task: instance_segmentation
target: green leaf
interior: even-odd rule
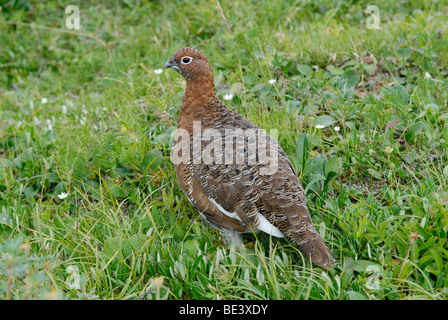
[[[439,271],[443,271],[443,260],[438,251],[436,248],[430,248],[429,251],[432,257],[433,257],[436,264],[437,268]]]
[[[372,75],[376,72],[377,66],[376,64],[364,64],[364,67],[367,73],[371,75]]]
[[[243,83],[239,82],[235,82],[234,85],[233,83],[230,89],[230,93],[234,95],[239,93],[243,88]]]
[[[353,276],[354,271],[353,268],[354,262],[353,258],[349,257],[345,257],[344,260],[343,270],[341,274],[341,278],[343,286],[344,285],[348,285]]]
[[[321,154],[311,158],[307,163],[307,171],[311,174],[317,174],[321,175],[325,177],[324,169],[325,165],[325,164],[328,160],[326,159],[325,155]]]
[[[424,123],[420,122],[418,122],[410,126],[409,131],[415,136],[416,136],[420,133],[421,133],[424,127]]]
[[[446,114],[442,114],[439,118],[439,120],[448,121],[448,113],[444,113]]]
[[[352,130],[356,129],[356,127],[355,123],[351,121],[348,121],[343,124],[348,128]]]
[[[316,193],[318,190],[318,182],[323,181],[325,180],[325,176],[321,174],[311,174],[310,177],[312,179],[308,184],[305,189],[305,193],[307,193],[309,189],[314,190]]]
[[[116,259],[122,259],[123,257],[122,253],[123,245],[123,238],[120,236],[114,236],[116,237],[111,237],[105,240],[104,247],[104,254],[110,259],[115,256]]]
[[[38,191],[34,186],[30,186],[26,188],[24,192],[26,198],[28,198],[28,199],[37,195]]]
[[[311,74],[313,71],[311,67],[307,65],[302,64],[298,64],[300,65],[297,65],[297,69],[299,72],[300,73],[307,76]]]
[[[404,47],[405,48],[398,48],[397,51],[397,56],[401,59],[405,60],[410,57],[411,53],[412,55],[412,50],[408,48]]]
[[[336,67],[333,65],[329,65],[325,68],[333,75],[340,75],[344,74],[344,70],[338,67]]]
[[[100,161],[99,159],[100,166],[101,164],[102,169],[106,169],[106,170],[114,168],[116,164],[114,160],[110,160],[102,159]]]
[[[148,166],[152,168],[151,169],[155,171],[159,169],[163,162],[163,156],[161,152],[159,150],[153,149],[146,154],[142,162],[141,169],[142,172],[146,172],[148,168]]]
[[[250,91],[254,92],[261,91],[265,86],[265,84],[264,83],[260,83],[258,84],[253,87],[252,87]]]
[[[293,112],[301,109],[302,105],[301,101],[293,100],[288,100],[286,104],[289,112]]]
[[[324,165],[324,173],[327,177],[331,172],[333,172],[337,174],[340,170],[342,167],[342,161],[341,157],[331,157]]]
[[[47,180],[52,183],[56,183],[60,182],[60,180],[59,176],[52,172],[48,172],[46,176],[46,180]]]
[[[426,105],[425,106],[425,110],[434,114],[435,114],[439,113],[440,109],[439,105],[438,105],[434,103],[430,103]]]
[[[404,104],[408,104],[409,102],[409,94],[407,90],[404,86],[397,84],[395,85],[394,85],[389,89],[389,93],[396,97]]]
[[[448,192],[443,192],[443,191],[441,192],[437,192],[434,194],[436,199],[437,199],[440,204],[448,204]],[[448,172],[448,167],[447,165],[444,169],[444,174],[446,170],[447,174]],[[446,216],[447,220],[448,220],[448,215],[447,218]]]
[[[12,227],[13,225],[13,221],[10,217],[10,216],[5,213],[1,213],[0,211],[0,225],[7,225]]]
[[[367,169],[370,174],[375,178],[380,180],[381,178],[382,180],[382,174],[375,170],[371,168],[369,168]]]
[[[113,195],[114,196],[118,198],[121,198],[125,197],[125,191],[120,185],[116,184],[112,181],[112,183],[110,187],[110,191]]]
[[[148,237],[144,234],[138,233],[133,235],[123,242],[123,253],[125,257],[131,256],[130,255],[134,252],[139,253],[143,247],[147,238]]]
[[[415,152],[411,151],[405,154],[402,154],[402,158],[407,162],[405,163],[412,164],[417,158],[417,154],[416,156]]]
[[[328,191],[330,184],[331,181],[338,175],[336,172],[332,171],[328,173],[325,179],[323,189],[321,193],[321,197],[324,199],[326,198],[326,195]]]
[[[349,300],[368,300],[368,298],[361,293],[351,290],[347,292],[347,293]]]
[[[188,255],[192,257],[197,257],[198,248],[197,243],[195,240],[188,240],[184,242],[183,247],[183,248]]]
[[[89,180],[84,183],[83,184],[85,191],[89,193],[94,198],[99,200],[101,198],[101,194],[100,187],[98,182],[94,180]]]
[[[315,119],[314,124],[312,125],[317,126],[322,126],[326,127],[331,125],[337,122],[334,118],[328,115],[322,115]]]
[[[346,82],[346,86],[349,88],[354,88],[358,84],[360,80],[360,76],[355,73],[356,72],[351,71],[344,74],[341,78],[345,80]]]
[[[302,133],[299,138],[297,143],[296,150],[296,154],[298,158],[298,165],[302,167],[302,171],[304,169],[308,156],[308,152],[310,149],[310,144],[306,134]]]
[[[400,119],[393,119],[395,120],[390,120],[387,124],[385,128],[386,133],[390,128],[397,128],[398,130],[402,130],[405,125],[406,124],[404,120]]]

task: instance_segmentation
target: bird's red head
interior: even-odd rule
[[[192,81],[201,79],[203,81],[213,80],[213,75],[211,67],[207,59],[202,52],[196,49],[188,47],[183,47],[185,48],[178,49],[165,64],[165,68],[171,68],[175,70],[181,74],[187,81]]]

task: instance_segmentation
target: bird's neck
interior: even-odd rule
[[[204,76],[190,80],[187,80],[187,85],[182,103],[184,106],[200,105],[207,102],[209,98],[215,94],[215,91],[213,75],[204,75]]]
[[[181,117],[190,114],[194,114],[198,111],[206,112],[210,110],[206,110],[209,106],[208,102],[215,94],[215,90],[213,76],[206,76],[190,80],[187,80],[187,85],[184,96],[182,101],[180,115]]]

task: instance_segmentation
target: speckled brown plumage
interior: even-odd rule
[[[274,174],[261,174],[262,170],[269,166],[261,160],[258,149],[255,157],[250,161],[245,156],[243,162],[225,164],[213,160],[219,154],[242,152],[248,156],[249,138],[244,139],[242,149],[237,150],[238,144],[234,144],[233,149],[215,148],[209,158],[202,158],[200,162],[196,161],[192,142],[194,130],[194,123],[200,123],[200,132],[204,133],[208,129],[215,129],[216,135],[226,138],[227,129],[262,130],[226,106],[215,94],[213,74],[209,63],[205,56],[198,50],[190,48],[183,48],[176,51],[164,67],[175,69],[187,80],[187,87],[182,101],[178,124],[178,131],[187,132],[187,137],[177,133],[175,150],[189,150],[189,161],[175,164],[175,169],[180,186],[190,201],[200,212],[203,218],[214,227],[222,231],[234,241],[239,242],[239,233],[262,230],[278,237],[284,236],[299,247],[318,265],[327,269],[335,265],[335,261],[331,252],[320,237],[313,224],[306,204],[304,191],[298,177],[287,156],[278,143],[267,134],[267,140],[278,154],[278,165]],[[201,150],[208,147],[215,139],[201,139]],[[272,229],[266,231],[266,225]],[[268,154],[272,153],[270,148]]]

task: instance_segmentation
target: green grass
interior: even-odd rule
[[[366,1],[236,1],[221,3],[224,18],[215,1],[71,1],[80,8],[81,30],[65,29],[65,1],[0,1],[0,218],[0,299],[344,299],[448,299],[448,80],[448,1],[379,1],[381,30],[366,29]],[[245,235],[246,250],[236,250],[224,245],[220,234],[201,220],[179,188],[170,158],[171,134],[175,128],[185,83],[175,72],[155,73],[178,47],[190,45],[202,49],[212,63],[219,97],[230,92],[235,95],[227,104],[264,129],[279,129],[278,140],[296,167],[306,189],[313,220],[338,260],[338,267],[326,272],[313,265],[285,240],[271,239],[265,234]],[[57,197],[68,192],[66,199]]]

